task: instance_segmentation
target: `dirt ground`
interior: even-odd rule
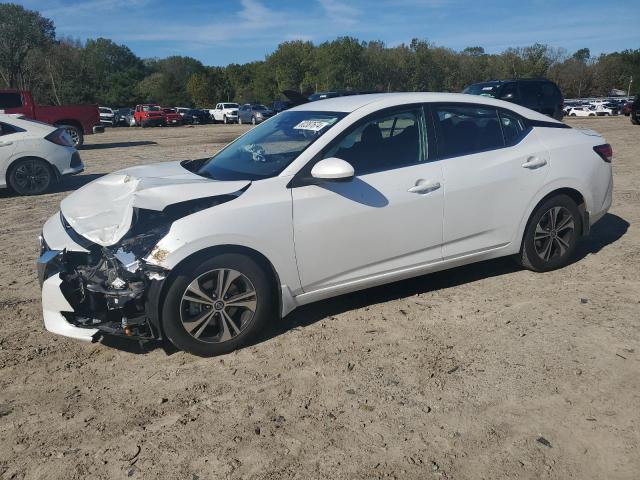
[[[273,326],[260,342],[235,353],[209,360],[125,341],[91,344],[56,336],[44,331],[35,268],[38,231],[67,193],[101,174],[135,164],[209,156],[247,127],[213,125],[190,128],[118,129],[88,138],[82,154],[86,173],[68,180],[57,192],[33,198],[19,198],[0,192],[1,221],[0,232],[0,479],[84,479],[151,478],[174,479],[508,479],[638,479],[640,470],[640,131],[624,117],[572,120],[570,124],[599,130],[614,147],[615,196],[611,212],[593,228],[591,237],[581,242],[577,262],[559,271],[540,275],[516,268],[508,259],[486,262],[344,296],[301,308]]]

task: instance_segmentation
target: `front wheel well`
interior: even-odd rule
[[[17,163],[23,160],[30,159],[34,159],[39,160],[45,163],[51,172],[54,178],[54,181],[59,180],[61,177],[59,170],[52,164],[45,159],[36,156],[30,155],[32,156],[26,156],[14,159],[9,165],[6,170],[5,175],[5,180],[7,187],[9,184],[9,178],[12,171],[15,167]]]
[[[263,267],[269,278],[276,300],[277,313],[280,317],[282,310],[282,295],[279,276],[273,265],[266,256],[254,249],[244,246],[228,244],[210,247],[197,251],[186,257],[173,267],[162,284],[161,290],[157,296],[156,317],[152,321],[156,324],[157,328],[161,329],[162,308],[165,301],[166,293],[177,272],[188,263],[203,257],[208,257],[225,253],[233,253],[245,255],[250,257]],[[161,332],[163,336],[165,332]]]

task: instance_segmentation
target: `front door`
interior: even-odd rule
[[[425,127],[425,117],[421,105],[406,108],[380,112],[357,123],[326,148],[318,158],[338,157],[350,163],[355,169],[355,178],[349,182],[326,182],[322,184],[292,187],[295,249],[299,272],[303,289],[308,292],[419,267],[441,260],[443,197],[444,188],[441,165],[437,162],[430,162],[428,137]]]

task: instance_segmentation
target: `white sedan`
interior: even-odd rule
[[[584,117],[588,116],[591,117],[596,116],[596,107],[592,106],[576,106],[578,107],[573,107],[568,110],[567,115],[570,116],[575,116]]]
[[[457,94],[401,93],[349,96],[308,103],[286,111],[252,129],[211,158],[134,167],[107,175],[81,188],[62,201],[61,211],[44,224],[39,269],[45,327],[53,332],[89,341],[105,333],[140,339],[166,338],[178,347],[198,355],[216,355],[245,345],[268,325],[301,305],[361,289],[495,257],[512,256],[524,267],[539,273],[562,267],[571,261],[577,242],[610,209],[612,194],[612,150],[603,138],[593,131],[579,130],[515,104],[489,98]]]
[[[34,195],[43,193],[64,176],[78,173],[85,169],[77,151],[73,146],[73,142],[66,130],[38,122],[24,119],[17,115],[0,114],[0,188],[9,188],[19,195]]]

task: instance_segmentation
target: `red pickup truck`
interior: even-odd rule
[[[30,92],[17,90],[0,90],[0,112],[15,114],[22,114],[26,118],[40,121],[66,129],[72,138],[76,147],[80,147],[84,141],[84,135],[104,132],[104,127],[100,125],[100,117],[97,105],[48,106],[36,105]]]

